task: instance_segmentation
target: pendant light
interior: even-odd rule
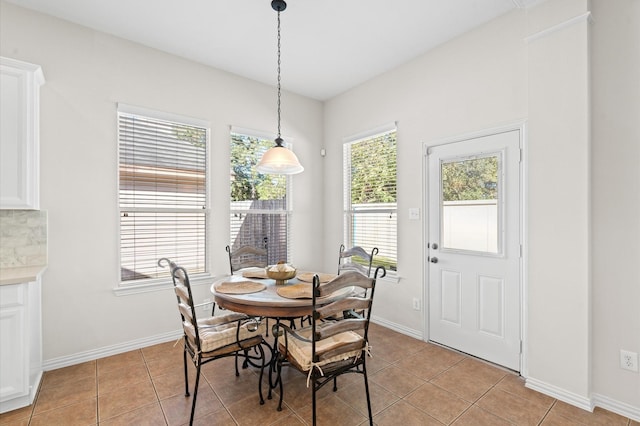
[[[304,169],[297,157],[292,151],[283,146],[283,140],[281,136],[281,71],[280,66],[281,62],[280,58],[281,54],[280,49],[281,44],[280,29],[280,13],[286,9],[286,2],[283,0],[272,0],[271,5],[273,9],[277,12],[277,137],[275,140],[276,146],[273,147],[266,151],[256,167],[257,171],[264,174],[294,174],[301,173]]]

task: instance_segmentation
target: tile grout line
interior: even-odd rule
[[[538,423],[538,425],[541,425],[549,414],[554,406],[555,406],[557,401],[555,398],[553,402],[551,405],[545,413]]]
[[[96,358],[95,363],[95,387],[96,409],[96,425],[99,426],[100,422],[99,411],[99,387],[98,366],[98,361]]]
[[[153,387],[157,402],[163,415],[165,423],[165,425],[169,425],[167,415],[164,409],[158,394],[157,388],[150,370],[148,365],[147,358],[144,353],[143,349],[144,348],[140,349],[144,364],[149,378]]]

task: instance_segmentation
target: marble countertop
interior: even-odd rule
[[[38,275],[42,273],[46,269],[46,265],[35,265],[35,266],[0,268],[0,285],[7,285],[35,281]]]

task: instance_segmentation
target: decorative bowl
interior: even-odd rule
[[[266,267],[266,273],[268,277],[275,280],[277,285],[284,285],[285,281],[293,278],[296,276],[296,269],[284,271],[279,271],[271,270],[272,267]]]

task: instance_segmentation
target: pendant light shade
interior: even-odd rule
[[[292,151],[281,145],[282,139],[278,138],[276,141],[277,145],[271,148],[265,152],[262,158],[256,167],[257,171],[264,174],[294,174],[301,173],[304,169],[297,157]]]
[[[285,10],[287,6],[285,0],[272,0],[271,6],[277,13],[277,86],[278,90],[277,95],[277,137],[275,140],[276,146],[266,151],[256,167],[257,172],[265,174],[283,174],[287,175],[301,173],[304,169],[295,154],[284,146],[281,136],[281,71],[280,66],[281,62],[280,41],[280,12]]]

